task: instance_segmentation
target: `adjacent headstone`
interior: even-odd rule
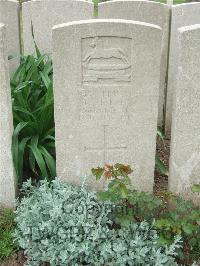
[[[139,1],[129,0],[117,0],[115,1],[111,1],[99,4],[98,13],[100,18],[126,19],[131,20],[144,22],[154,24],[160,26],[162,29],[162,54],[160,74],[160,87],[159,102],[159,106],[158,121],[159,125],[162,125],[163,119],[163,115],[165,99],[166,81],[167,70],[168,50],[169,25],[170,10],[168,5],[156,2],[147,1],[143,0]]]
[[[173,96],[176,88],[175,87],[177,76],[176,70],[177,70],[176,64],[177,62],[177,57],[178,35],[178,28],[180,27],[189,26],[191,25],[200,23],[200,3],[194,2],[196,3],[189,3],[178,5],[176,5],[172,6],[171,32],[170,50],[169,61],[168,83],[167,90],[167,96],[166,117],[165,121],[166,120],[165,124],[166,130],[167,135],[170,135],[172,116],[172,114]]]
[[[52,27],[55,25],[72,21],[90,19],[93,17],[93,4],[87,1],[81,0],[61,0],[57,1],[47,0],[35,0],[24,3],[22,6],[23,26],[23,32],[24,48],[25,54],[30,54],[35,51],[33,39],[32,34],[32,25],[33,28],[35,40],[39,48],[43,52],[48,53],[52,53]]]
[[[12,57],[9,61],[10,68],[10,72],[13,73],[16,69],[19,63],[20,46],[19,35],[19,4],[17,0],[3,0],[1,1],[0,2],[0,23],[7,25],[8,54],[8,55]]]
[[[57,156],[57,173],[61,178],[74,183],[80,183],[80,177],[91,176],[91,167],[104,166],[104,163],[120,163],[129,164],[135,169],[131,179],[138,190],[153,191],[155,157],[156,133],[159,87],[159,74],[161,54],[161,28],[155,25],[145,23],[122,20],[98,20],[92,20],[68,23],[54,27],[53,32],[54,91],[55,99],[56,152]],[[97,189],[101,186],[91,177],[88,182],[93,188]]]
[[[178,44],[176,61],[177,59],[176,80],[176,91],[174,95],[172,123],[172,132],[171,151],[170,166],[169,187],[172,192],[191,199],[200,204],[200,195],[192,193],[191,188],[194,184],[200,184],[200,128],[199,124],[200,114],[200,41],[200,24],[179,28],[177,35]]]
[[[0,24],[0,204],[10,207],[14,206],[15,194],[15,181],[12,160],[11,146],[12,140],[12,118],[11,97],[11,93],[9,85],[9,75],[7,54],[6,31],[6,27],[2,24]]]

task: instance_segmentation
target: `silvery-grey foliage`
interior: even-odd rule
[[[112,222],[110,218],[111,211],[114,206],[112,203],[98,201],[96,194],[88,191],[83,187],[78,187],[63,183],[58,178],[50,184],[46,181],[42,181],[39,187],[35,187],[31,186],[30,181],[24,184],[24,189],[28,195],[22,199],[17,208],[16,215],[17,228],[15,233],[15,237],[20,246],[24,249],[27,255],[30,259],[28,265],[39,265],[43,262],[48,262],[53,266],[58,266],[93,265],[97,266],[106,265],[117,265],[121,266],[126,265],[172,266],[177,265],[174,260],[175,250],[179,247],[180,239],[176,239],[173,245],[169,247],[163,248],[158,247],[157,242],[158,236],[148,223],[144,222],[140,224],[132,224],[129,228],[119,229],[111,229]]]

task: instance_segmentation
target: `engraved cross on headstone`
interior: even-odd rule
[[[107,161],[108,156],[107,155],[108,151],[123,151],[127,149],[127,146],[123,145],[119,146],[109,146],[107,139],[107,127],[109,126],[105,125],[103,127],[104,132],[102,133],[104,133],[103,138],[104,142],[103,140],[103,146],[102,148],[92,147],[85,147],[85,151],[88,152],[101,151],[103,152],[104,162],[105,164]]]

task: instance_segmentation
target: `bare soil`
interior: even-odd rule
[[[168,169],[169,169],[169,164],[170,146],[170,140],[164,140],[164,142],[163,142],[160,140],[158,140],[157,143],[157,153],[162,161],[164,162]],[[159,195],[163,190],[167,190],[168,186],[168,177],[164,175],[163,175],[156,169],[155,168],[154,179],[154,194]]]
[[[23,251],[19,251],[16,253],[7,260],[3,262],[0,263],[1,266],[23,266],[25,264],[26,260],[26,259],[24,255]]]

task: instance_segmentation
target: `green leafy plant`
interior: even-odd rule
[[[52,76],[53,72],[52,67],[52,62],[47,55],[41,55],[36,45],[36,56],[30,55],[22,57],[20,66],[16,71],[11,80],[14,125],[13,142],[12,148],[14,164],[19,183],[23,182],[23,177],[26,175],[38,178],[51,178],[56,176],[55,163],[55,140],[54,135],[55,131],[54,124],[53,95],[53,87]]]
[[[200,184],[196,184],[192,186],[192,192],[196,193],[200,193]]]
[[[99,266],[108,265],[128,265],[132,266],[136,265],[141,266],[145,265],[154,266],[173,266],[177,265],[174,260],[176,254],[176,250],[180,245],[180,238],[176,238],[174,243],[170,246],[161,247],[157,245],[158,235],[146,221],[140,224],[131,224],[126,228],[113,228],[113,222],[110,215],[115,205],[108,201],[99,201],[97,197],[96,193],[87,191],[85,187],[78,187],[63,183],[58,178],[50,183],[45,180],[40,182],[40,186],[36,187],[32,186],[30,181],[23,184],[23,189],[27,196],[22,199],[18,206],[16,213],[16,219],[17,227],[15,233],[15,238],[19,245],[24,249],[29,259],[29,265],[40,265],[44,262],[57,266],[76,265],[95,265]]]
[[[11,256],[17,248],[13,241],[13,233],[15,228],[14,215],[13,211],[10,209],[5,209],[1,212],[0,213],[0,261],[1,261]]]
[[[131,183],[130,182],[129,174],[132,173],[132,168],[131,170],[130,166],[126,166],[121,164],[115,164],[114,166],[106,164],[105,167],[101,168],[99,167],[95,169],[95,168],[92,169],[92,173],[96,178],[96,180],[100,180],[103,176],[106,180],[110,180],[109,184],[108,189],[107,191],[100,192],[99,195],[102,199],[108,199],[112,201],[117,201],[120,199],[127,199],[128,195],[128,188]]]
[[[162,192],[162,198],[143,192],[139,192],[133,189],[130,183],[130,179],[128,175],[132,172],[131,168],[122,164],[115,164],[114,166],[110,165],[105,165],[105,167],[100,168],[100,167],[92,169],[93,174],[97,180],[104,178],[109,182],[107,190],[99,192],[98,195],[101,200],[112,200],[117,206],[117,208],[113,210],[112,215],[116,225],[121,227],[128,226],[133,222],[141,222],[145,220],[149,222],[154,221],[154,228],[158,231],[159,237],[159,243],[163,245],[172,243],[176,235],[180,235],[183,240],[183,248],[179,250],[179,259],[181,263],[190,265],[193,260],[198,260],[200,257],[200,209],[194,205],[191,201],[187,201],[168,192]],[[198,192],[199,186],[195,185],[192,189]]]
[[[117,209],[113,213],[114,219],[116,223],[122,226],[129,226],[130,223],[134,221],[136,222],[140,222],[144,220],[148,220],[152,222],[154,218],[164,207],[163,201],[159,198],[147,193],[143,192],[139,192],[134,189],[131,184],[130,178],[129,176],[133,171],[129,165],[124,165],[118,163],[114,165],[115,166],[106,164],[105,167],[100,168],[100,167],[92,169],[92,173],[96,178],[96,180],[100,180],[102,178],[106,179],[109,183],[108,184],[108,189],[105,191],[101,191],[97,194],[101,200],[109,200],[119,205]]]
[[[166,197],[168,204],[168,208],[165,209],[165,211],[160,213],[159,217],[155,220],[154,228],[159,232],[160,238],[160,243],[171,243],[175,235],[180,235],[183,240],[183,249],[179,253],[179,257],[181,262],[185,264],[190,265],[193,260],[198,260],[200,257],[200,209],[194,205],[191,201],[187,201],[179,197],[175,196],[168,192]]]

